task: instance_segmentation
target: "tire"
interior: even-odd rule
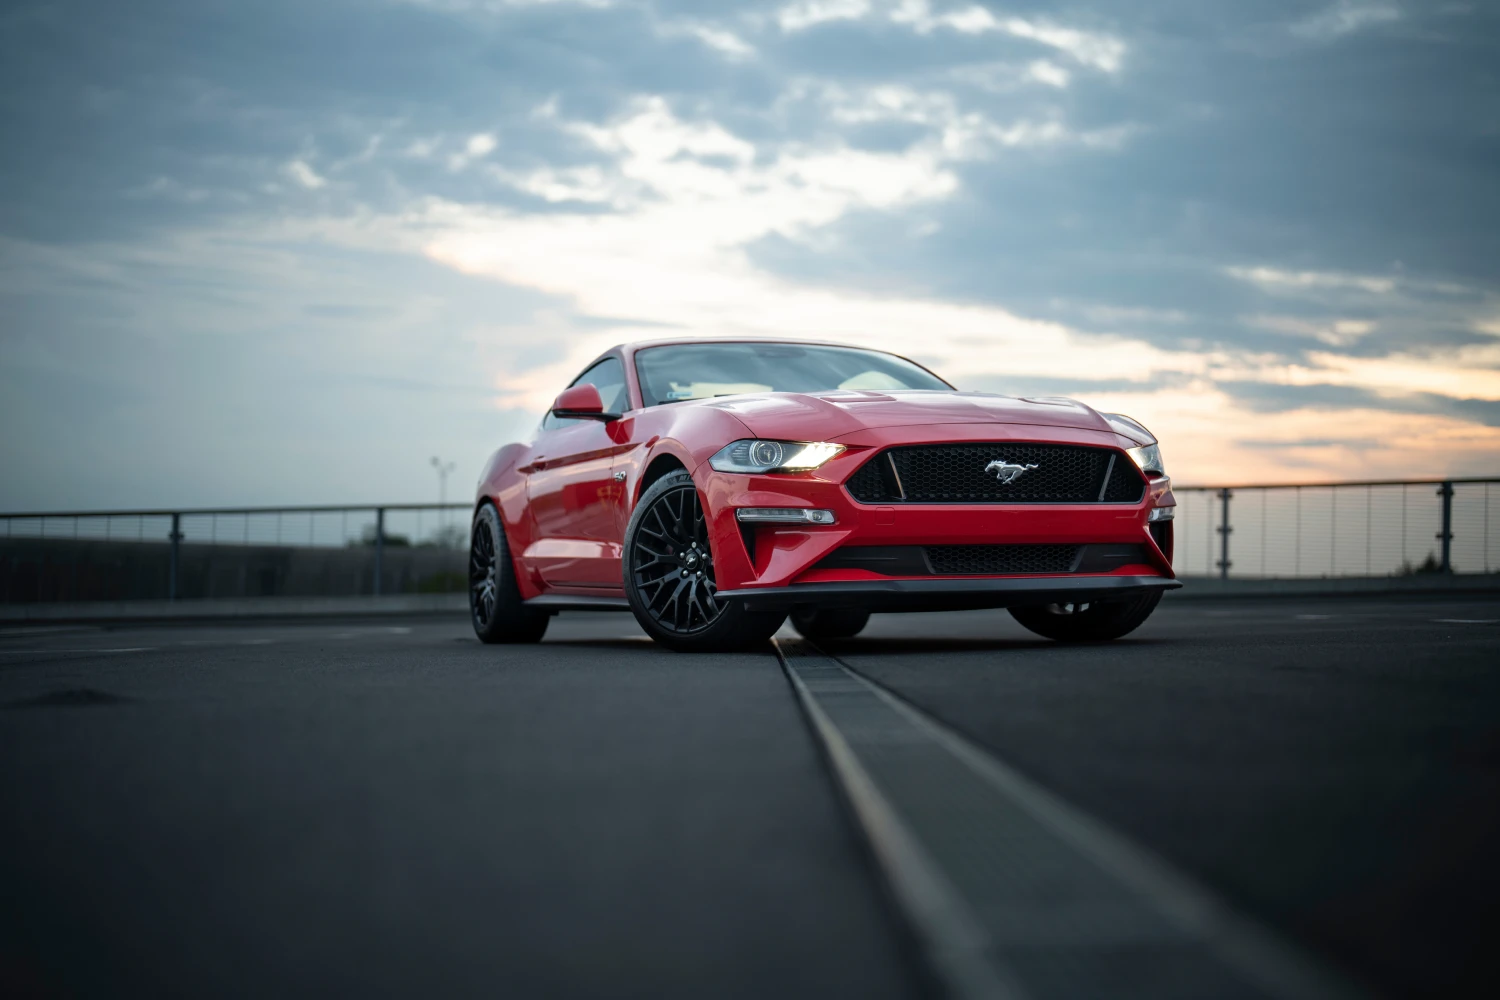
[[[528,609],[524,605],[516,581],[514,566],[496,508],[485,503],[475,515],[472,525],[469,570],[469,601],[472,625],[479,639],[486,644],[534,643],[539,641],[547,629],[550,617],[547,613]]]
[[[1152,613],[1161,599],[1161,591],[1155,591],[1124,600],[1089,604],[1012,607],[1009,611],[1014,619],[1030,631],[1050,639],[1066,642],[1105,641],[1120,638],[1140,626]]]
[[[794,611],[791,618],[793,626],[799,634],[809,639],[834,639],[851,637],[859,633],[868,623],[871,613],[865,610],[846,608]]]
[[[742,649],[766,642],[786,618],[784,613],[747,612],[742,605],[717,602],[713,561],[702,503],[691,476],[683,469],[662,476],[645,491],[635,508],[626,531],[623,564],[624,589],[631,608],[643,630],[662,646],[681,652],[703,652]]]

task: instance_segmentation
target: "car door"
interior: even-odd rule
[[[613,480],[614,457],[627,446],[614,424],[599,420],[562,418],[548,414],[532,450],[527,478],[527,491],[536,537],[524,554],[525,561],[550,586],[619,590],[621,586],[621,536],[618,512],[624,497],[624,487]],[[606,412],[619,413],[630,407],[621,359],[611,356],[599,361],[570,385],[592,384],[598,389]]]

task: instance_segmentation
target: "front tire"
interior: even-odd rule
[[[780,626],[786,615],[746,611],[741,603],[718,601],[713,556],[707,534],[707,522],[700,497],[688,471],[679,469],[660,478],[647,489],[637,504],[626,531],[623,562],[624,592],[638,623],[656,642],[679,652],[702,652],[741,649],[765,642]]]
[[[794,611],[791,617],[793,626],[800,635],[811,640],[848,638],[858,634],[868,623],[871,612],[859,609],[836,608],[826,609]]]
[[[486,644],[534,643],[542,639],[551,616],[525,607],[516,582],[514,567],[497,510],[487,502],[477,512],[472,523],[469,577],[469,600],[472,624],[479,639]]]
[[[1050,639],[1065,642],[1104,641],[1120,638],[1140,626],[1152,613],[1161,599],[1160,590],[1119,601],[1015,607],[1009,609],[1013,618],[1030,631]]]

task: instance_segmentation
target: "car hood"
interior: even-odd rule
[[[921,390],[863,391],[840,390],[814,393],[767,393],[722,397],[702,403],[731,413],[759,437],[797,439],[831,439],[870,428],[955,423],[969,424],[1023,424],[1112,432],[1113,428],[1095,410],[1078,401],[1059,397],[1021,398],[989,393]]]

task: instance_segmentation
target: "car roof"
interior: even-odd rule
[[[680,346],[700,344],[729,343],[793,344],[799,345],[849,348],[861,350],[871,350],[877,353],[893,353],[844,342],[788,337],[725,336],[719,337],[697,336],[668,338],[628,342],[617,345],[610,349],[631,352],[642,349],[663,346]]]

